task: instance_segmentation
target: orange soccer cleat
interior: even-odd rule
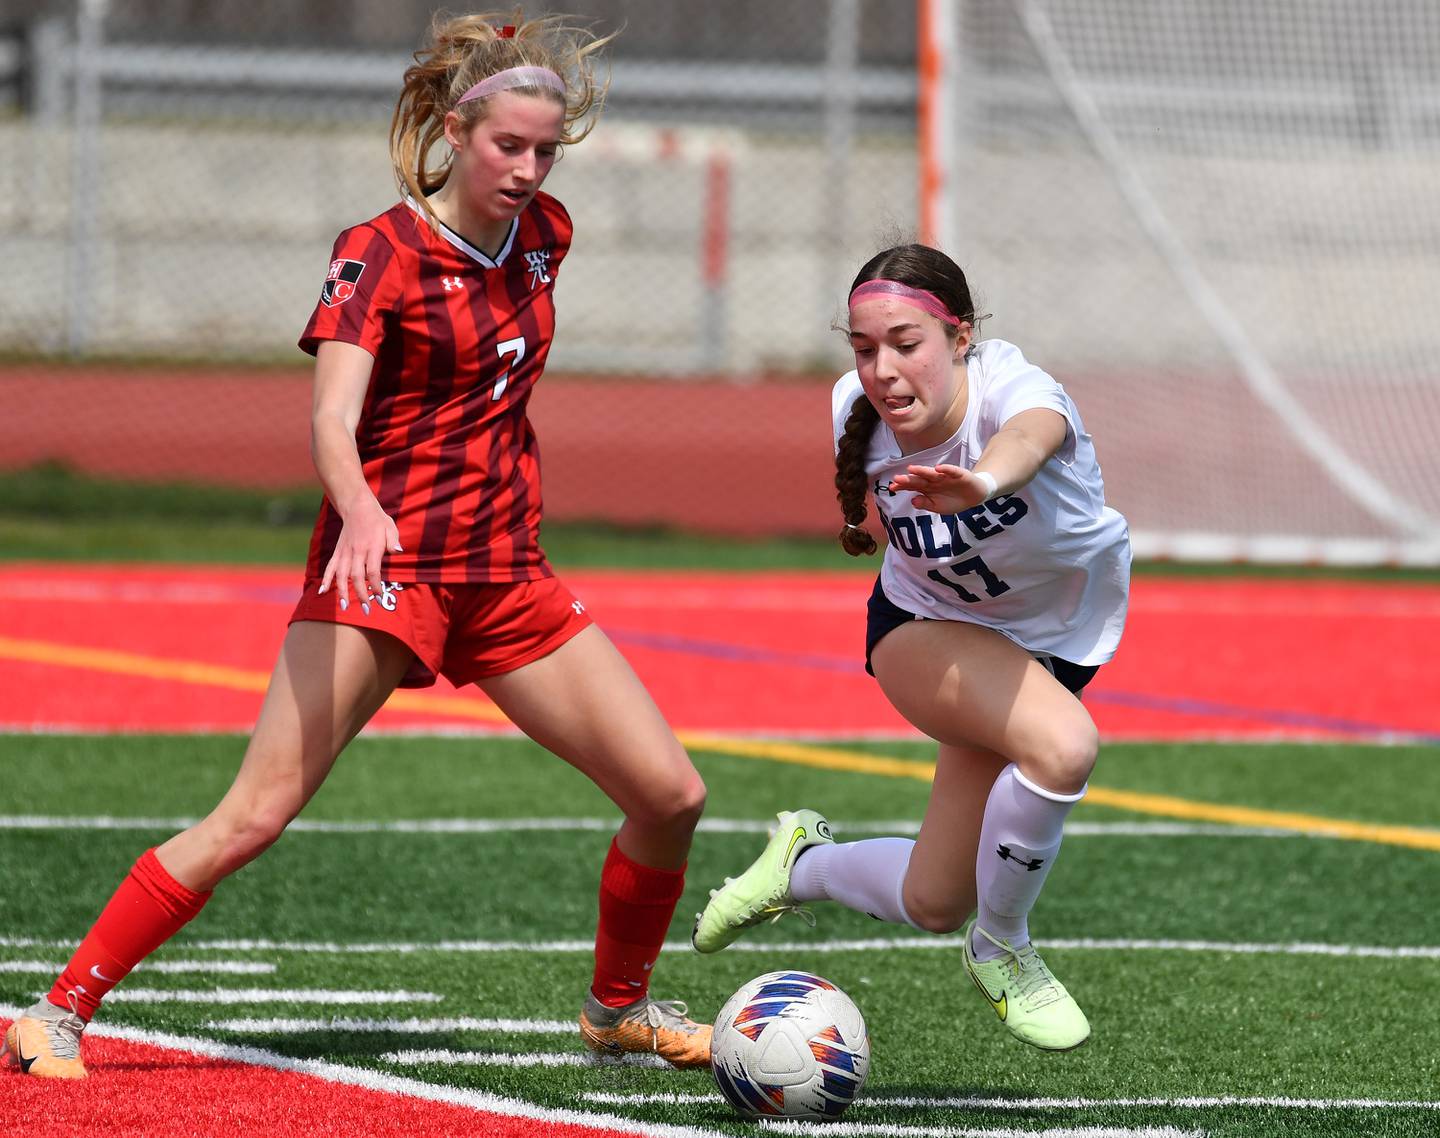
[[[707,1067],[710,1062],[711,1025],[698,1023],[687,1018],[687,1006],[681,1001],[658,1001],[645,997],[631,1004],[614,1008],[603,1005],[593,995],[588,998],[579,1018],[581,1036],[587,1047],[600,1054],[613,1057],[637,1053],[655,1053],[675,1068]]]
[[[5,1034],[3,1047],[0,1051],[0,1062],[17,1067],[21,1073],[44,1078],[79,1079],[87,1077],[87,1072],[80,1056],[80,1037],[86,1022],[72,1011],[54,1006],[47,999],[43,999],[10,1025]]]

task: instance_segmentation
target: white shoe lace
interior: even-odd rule
[[[68,1013],[45,1000],[32,1008],[26,1015],[43,1023],[46,1040],[52,1054],[56,1059],[71,1060],[78,1058],[80,1051],[80,1037],[86,1023],[77,1015],[75,993],[67,993],[72,1010]]]
[[[688,1021],[688,1004],[680,1000],[663,1000],[648,999],[646,1013],[648,1023],[652,1028],[669,1027],[684,1029]]]
[[[652,1032],[652,1049],[658,1051],[659,1047],[659,1029],[664,1028],[688,1034],[692,1034],[702,1026],[689,1020],[688,1015],[688,1005],[682,1000],[663,1000],[647,999],[646,1018]]]
[[[799,917],[812,928],[816,927],[816,919],[812,911],[797,904],[782,902],[757,909],[739,922],[741,927],[750,927],[763,923],[774,923],[787,914],[792,914]],[[736,878],[725,877],[723,887],[729,887],[735,883]],[[717,898],[722,889],[713,889],[708,892],[711,899]]]
[[[1066,993],[1040,957],[1032,944],[1028,942],[1018,949],[1011,946],[1008,941],[997,939],[977,924],[974,930],[1004,953],[1002,960],[1021,1002],[1033,1009],[1043,1007],[1064,998]]]

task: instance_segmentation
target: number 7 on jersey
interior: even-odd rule
[[[513,352],[513,358],[498,380],[491,397],[491,401],[498,401],[502,396],[509,382],[511,368],[516,365],[524,358],[526,345],[524,336],[498,342],[497,347],[497,353],[502,359]]]

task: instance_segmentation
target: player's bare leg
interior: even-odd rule
[[[219,804],[205,819],[161,845],[132,869],[196,899],[195,912],[216,883],[254,858],[275,841],[324,780],[341,749],[384,702],[413,659],[409,649],[392,637],[347,626],[317,622],[297,622],[287,631],[257,723],[236,778]],[[194,913],[187,910],[178,918],[121,900],[114,910],[108,905],[50,993],[10,1026],[0,1058],[37,1077],[83,1078],[87,1073],[80,1055],[80,1035],[104,995]],[[126,944],[117,958],[115,944]]]
[[[1086,1040],[1090,1029],[1084,1015],[1030,944],[1027,918],[1059,849],[1063,819],[1082,794],[1098,748],[1095,728],[1082,704],[1033,658],[997,632],[958,622],[913,622],[887,635],[872,652],[873,667],[888,698],[913,724],[942,743],[942,760],[975,761],[983,751],[1007,760],[997,773],[994,760],[982,760],[993,785],[986,789],[979,829],[956,827],[948,834],[932,825],[919,858],[906,881],[907,909],[913,901],[912,921],[940,932],[953,927],[967,909],[971,895],[943,881],[947,873],[961,875],[964,856],[972,852],[978,919],[964,930],[965,969],[1007,1028],[1021,1040],[1052,1051],[1068,1049]],[[980,786],[961,777],[937,788],[942,795],[974,794],[969,802],[951,804],[973,816]]]
[[[938,749],[936,770],[924,818],[909,860],[903,890],[906,915],[914,926],[942,935],[959,929],[976,909],[975,865],[985,807],[990,790],[1008,760],[984,748],[941,744]]]
[[[207,890],[260,854],[274,842],[324,782],[341,750],[382,706],[414,660],[411,650],[394,637],[357,627],[326,622],[300,621],[291,625],[284,640],[258,720],[236,779],[209,816],[157,848],[157,856],[175,878],[193,889]]]
[[[598,628],[590,626],[545,657],[509,673],[481,681],[480,686],[522,731],[590,777],[619,806],[625,817],[602,871],[600,928],[597,933],[597,972],[580,1020],[582,1036],[590,1049],[603,1053],[654,1051],[676,1066],[703,1066],[709,1062],[710,1026],[689,1020],[684,1004],[648,998],[649,977],[683,884],[683,869],[706,795],[701,777],[628,663]]]
[[[525,734],[588,776],[626,815],[617,837],[623,850],[634,859],[650,866],[677,869],[685,863],[706,794],[700,775],[630,665],[598,627],[589,626],[548,656],[508,673],[483,680],[478,685]]]

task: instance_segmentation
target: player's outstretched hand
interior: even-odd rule
[[[401,551],[397,528],[392,518],[384,512],[378,501],[372,497],[370,501],[352,510],[344,518],[337,544],[323,576],[319,592],[324,593],[334,583],[340,591],[341,610],[348,608],[353,592],[368,615],[370,600],[382,593],[382,563],[386,551]]]
[[[915,494],[914,503],[921,509],[942,514],[959,512],[981,504],[987,499],[988,484],[963,467],[947,464],[935,466],[910,465],[907,473],[895,476],[891,481],[890,488],[896,491],[908,491]]]

